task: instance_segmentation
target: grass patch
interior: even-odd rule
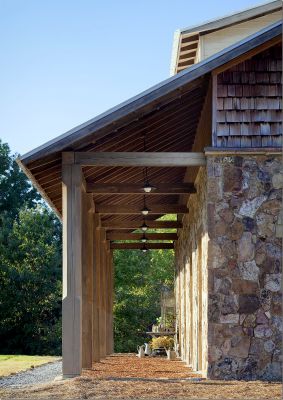
[[[22,371],[24,371],[37,366],[60,359],[60,357],[52,356],[36,356],[14,355],[0,355],[0,376],[5,376]]]

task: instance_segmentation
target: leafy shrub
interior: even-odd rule
[[[174,340],[172,337],[166,336],[159,336],[161,337],[153,338],[151,341],[151,345],[152,349],[164,348],[167,349],[173,349],[174,345]]]

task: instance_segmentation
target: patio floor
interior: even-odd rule
[[[169,398],[196,399],[247,399],[251,400],[268,399],[281,399],[281,383],[225,381],[219,381],[199,380],[200,376],[191,372],[182,361],[168,361],[163,358],[149,358],[139,359],[133,354],[123,355],[119,354],[108,357],[100,363],[95,363],[92,370],[85,370],[82,376],[69,380],[54,382],[47,384],[27,387],[19,389],[0,390],[0,399],[50,399],[54,400],[96,399],[165,399]]]

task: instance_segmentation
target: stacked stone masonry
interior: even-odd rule
[[[207,200],[209,245],[208,246],[208,342],[208,376],[212,378],[231,379],[258,379],[275,380],[281,378],[282,312],[281,270],[282,266],[282,233],[278,228],[282,214],[281,208],[282,194],[282,165],[280,156],[246,156],[208,157],[207,171],[208,175]]]
[[[208,240],[207,233],[207,213],[206,200],[207,190],[206,169],[201,167],[195,182],[197,193],[190,196],[188,204],[190,212],[183,218],[183,229],[179,231],[179,236],[175,251],[176,257],[176,297],[177,327],[181,358],[190,366],[195,370],[201,371],[206,377],[207,369],[207,301],[208,297],[207,290],[207,244]]]
[[[207,170],[201,168],[196,180],[197,193],[191,196],[188,204],[190,212],[183,220],[184,224],[176,249],[176,296],[180,350],[182,359],[205,376],[215,379],[277,380],[282,378],[282,302],[281,279],[282,255],[282,163],[280,155],[246,155],[220,156],[215,153],[207,157]],[[202,283],[197,285],[200,275]]]

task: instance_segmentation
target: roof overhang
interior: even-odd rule
[[[266,28],[180,73],[160,83],[112,109],[50,141],[20,157],[18,162],[24,171],[51,207],[60,215],[61,199],[61,178],[62,152],[71,151],[120,151],[119,146],[128,146],[125,151],[142,151],[138,145],[134,135],[145,127],[150,130],[153,125],[151,136],[152,146],[148,151],[189,151],[196,129],[200,110],[206,94],[210,77],[212,72],[229,65],[232,61],[236,64],[238,59],[247,58],[261,51],[263,47],[271,46],[281,40],[282,30],[282,23],[277,23]],[[170,132],[166,134],[167,146],[163,143],[161,138],[154,136],[155,132],[159,135],[156,126],[162,125],[160,121],[163,117],[163,126],[160,131],[164,132],[164,118],[176,134],[174,145],[170,145]],[[100,177],[91,171],[88,176],[98,183]],[[175,121],[183,121],[184,115],[186,119],[186,125],[181,126],[181,131]],[[187,140],[186,147],[180,150],[181,140]],[[111,176],[110,172],[101,171],[101,176],[107,177]],[[176,176],[171,175],[171,180],[176,182]],[[162,176],[159,170],[158,175],[161,180]],[[129,131],[132,139],[127,136]],[[54,182],[50,183],[51,177]],[[152,121],[150,126],[148,121]]]

